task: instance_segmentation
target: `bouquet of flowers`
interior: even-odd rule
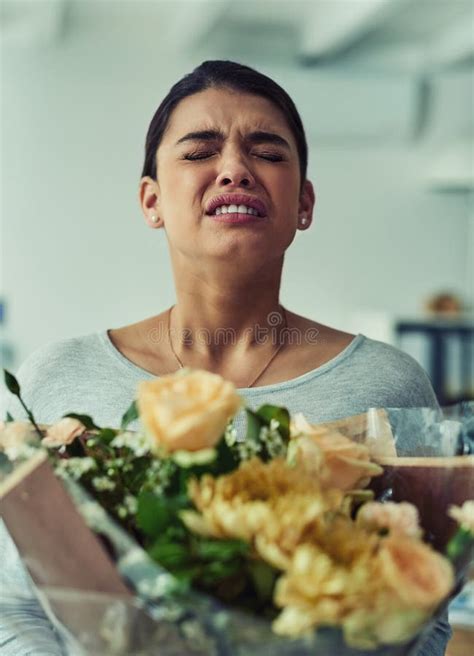
[[[49,488],[53,497],[61,480],[86,524],[93,530],[106,573],[115,566],[120,575],[109,588],[81,585],[71,591],[60,581],[35,577],[55,610],[86,647],[94,643],[93,631],[101,634],[103,653],[154,653],[148,650],[160,643],[160,654],[243,654],[253,652],[273,654],[309,653],[348,654],[377,649],[377,654],[408,654],[431,619],[453,593],[474,545],[473,455],[459,455],[472,483],[457,490],[459,506],[446,506],[446,513],[458,524],[440,551],[423,539],[428,515],[420,516],[416,505],[393,495],[400,470],[394,465],[401,443],[386,411],[370,411],[368,415],[317,426],[310,424],[301,413],[291,417],[286,408],[263,404],[257,411],[246,407],[247,434],[240,440],[231,420],[244,405],[233,384],[210,372],[186,369],[139,385],[137,399],[123,416],[121,428],[100,428],[89,416],[70,414],[51,426],[38,425],[27,407],[28,423],[9,418],[0,428],[0,508],[14,539],[21,543],[18,506],[7,506],[20,482],[53,468],[56,478]],[[89,609],[87,636],[73,625],[80,607]],[[17,380],[6,371],[6,387],[23,402]],[[136,433],[127,428],[139,417],[141,430]],[[467,450],[468,432],[455,447]],[[116,600],[123,602],[118,617]]]

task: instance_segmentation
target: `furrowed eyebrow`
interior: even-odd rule
[[[275,133],[264,131],[255,131],[246,135],[245,139],[252,144],[258,144],[269,143],[285,147],[286,149],[290,150],[290,145],[284,138]],[[224,141],[225,137],[224,133],[218,130],[202,130],[187,133],[176,142],[176,145],[186,142],[193,141],[203,141],[207,142],[214,141]]]
[[[285,147],[286,149],[290,150],[290,146],[288,142],[282,137],[277,134],[271,132],[261,131],[257,131],[250,133],[246,136],[246,140],[254,144],[269,143]]]
[[[201,130],[203,131],[198,131],[187,133],[176,142],[176,145],[189,141],[214,141],[218,140],[222,141],[225,138],[223,133],[217,130]]]

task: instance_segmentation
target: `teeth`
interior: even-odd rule
[[[243,205],[229,204],[231,205],[224,205],[217,207],[215,211],[215,215],[225,214],[229,213],[233,213],[250,214],[255,216],[259,216],[258,212],[256,209]]]

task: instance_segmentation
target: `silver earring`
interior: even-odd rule
[[[302,213],[300,216],[300,222],[301,226],[306,226],[308,223],[308,219],[306,213]]]
[[[151,220],[153,223],[157,223],[159,219],[156,215],[152,215],[151,218]]]

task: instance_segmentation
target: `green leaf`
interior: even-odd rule
[[[41,438],[44,436],[43,433],[35,421],[33,414],[25,404],[21,396],[20,391],[20,386],[15,376],[5,369],[3,369],[4,373],[4,378],[6,387],[11,393],[17,396],[27,415],[29,420],[33,425],[39,437]]]
[[[189,550],[186,545],[165,541],[159,538],[148,551],[150,556],[165,567],[169,569],[187,564],[190,560],[190,555]]]
[[[290,415],[287,408],[266,404],[259,408],[256,413],[267,425],[270,425],[271,420],[274,419],[279,422],[278,430],[281,436],[286,440],[288,440],[290,435]]]
[[[247,428],[246,439],[253,441],[259,441],[260,429],[264,423],[261,417],[260,417],[252,410],[246,407],[247,419]]]
[[[265,601],[270,601],[273,597],[274,586],[279,573],[276,569],[264,562],[259,560],[255,560],[253,561],[249,561],[248,568],[254,587],[260,600]]]
[[[206,563],[203,567],[201,578],[206,585],[212,585],[239,572],[242,568],[242,563],[234,559],[227,561],[213,561]]]
[[[150,458],[145,456],[143,457],[134,457],[131,462],[129,460],[127,464],[131,465],[132,468],[128,471],[122,471],[121,473],[124,483],[129,489],[129,491],[135,494],[139,491],[147,479],[147,472],[150,466]]]
[[[20,396],[20,386],[15,376],[5,369],[3,369],[4,373],[4,378],[5,384],[7,388],[12,394],[16,396]]]
[[[459,559],[468,554],[473,555],[474,551],[474,536],[472,532],[463,527],[459,527],[456,533],[449,542],[446,548],[446,556],[454,563]]]
[[[109,428],[104,428],[100,429],[98,434],[96,437],[97,440],[103,443],[108,445],[117,435],[117,430]]]
[[[87,430],[100,430],[98,426],[94,422],[90,416],[83,414],[72,413],[68,413],[63,417],[73,418],[78,420],[85,426]]]
[[[214,463],[209,467],[209,471],[215,474],[224,474],[235,470],[239,465],[239,461],[231,446],[230,448],[223,436],[217,445],[216,444],[217,457]]]
[[[185,565],[177,566],[170,568],[174,577],[175,577],[179,580],[180,586],[177,591],[183,593],[189,592],[189,588],[191,583],[197,579],[198,579],[201,573],[202,569],[201,565],[191,565],[187,564]]]
[[[127,410],[123,415],[121,421],[121,429],[124,430],[128,427],[129,424],[136,420],[139,416],[138,409],[135,401],[133,401]]]
[[[7,411],[6,416],[5,422],[8,423],[10,423],[14,421],[14,419],[12,415]]]
[[[155,537],[166,529],[167,526],[172,523],[175,516],[174,508],[174,504],[164,497],[160,497],[153,493],[145,491],[141,491],[138,498],[137,521],[137,525],[144,533],[150,537]]]
[[[195,546],[195,550],[196,556],[205,560],[216,560],[227,561],[237,557],[246,556],[249,551],[249,545],[243,541],[237,540],[208,540],[204,539],[197,542]]]

